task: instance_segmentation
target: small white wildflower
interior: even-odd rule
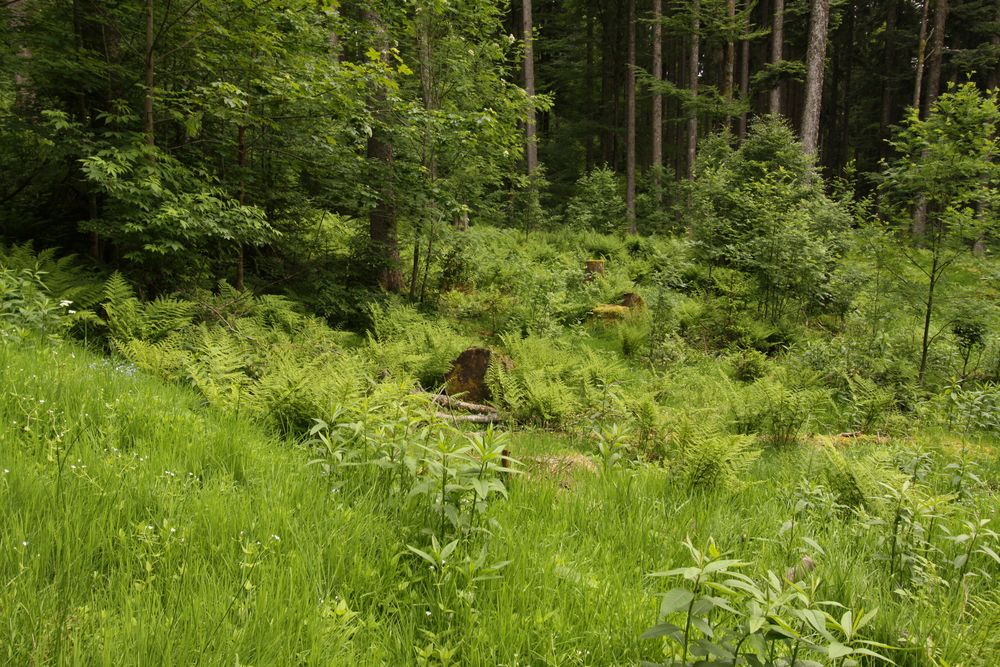
[[[3,473],[5,474],[9,474],[10,472],[11,471],[7,468],[4,468]]]
[[[22,543],[21,543],[23,547],[28,547],[29,543],[28,541],[22,541]]]
[[[62,308],[67,308],[74,303],[70,300],[61,300],[59,304]]]
[[[431,617],[432,613],[430,610],[426,610],[428,611],[425,611],[425,615],[429,617],[430,615]]]
[[[77,313],[77,311],[72,309],[70,309],[67,311],[69,315],[73,315]]]
[[[272,534],[271,536],[274,541],[280,541],[281,538],[277,535],[276,534]]]

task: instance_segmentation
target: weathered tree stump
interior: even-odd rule
[[[451,368],[445,377],[446,392],[451,396],[461,395],[464,400],[475,403],[483,403],[492,397],[486,381],[487,370],[496,353],[487,348],[474,347],[463,351],[452,363]],[[502,364],[511,365],[510,360],[499,355]]]
[[[638,293],[630,292],[623,295],[621,301],[621,305],[631,310],[640,310],[644,309],[646,305],[644,299]]]
[[[585,280],[590,281],[592,280],[597,276],[605,274],[605,260],[601,259],[592,259],[586,261],[585,272]]]

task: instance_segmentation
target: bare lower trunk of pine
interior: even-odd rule
[[[239,177],[240,181],[238,197],[239,204],[243,207],[246,203],[245,171],[248,163],[248,156],[246,142],[246,126],[240,125],[238,128],[238,164],[240,172]],[[235,288],[240,291],[244,291],[245,263],[245,249],[243,244],[239,242],[237,256],[236,279]]]
[[[771,60],[772,66],[780,63],[783,57],[783,37],[784,15],[785,8],[784,4],[784,0],[775,0],[774,7],[772,31]],[[774,114],[781,114],[781,87],[778,83],[770,92],[769,101],[769,113]]]
[[[663,136],[662,132],[663,114],[663,98],[659,90],[655,90],[652,97],[651,142],[651,157],[655,194],[658,205],[662,203],[661,175],[663,163]],[[660,22],[662,18],[662,0],[653,0],[653,23],[652,72],[654,80],[657,84],[661,82],[663,73],[662,52],[662,26]]]
[[[925,93],[924,112],[925,117],[929,112],[931,107],[936,101],[940,93],[943,58],[945,47],[945,37],[949,7],[948,0],[937,0],[935,10],[935,18],[931,46],[931,50],[926,95]]]
[[[814,0],[812,6],[812,14],[810,22],[810,33],[807,52],[807,65],[804,107],[802,125],[802,140],[804,151],[810,155],[817,155],[822,97],[829,16],[829,0]]]
[[[525,129],[526,141],[526,162],[528,176],[533,178],[538,164],[536,132],[536,116],[534,107],[535,85],[533,46],[532,0],[522,0],[522,26],[524,41],[524,58],[523,69],[525,85],[525,90],[529,98]]]
[[[726,43],[725,58],[723,70],[723,95],[726,102],[732,102],[734,91],[736,50],[735,47],[735,40],[730,36]],[[736,11],[736,0],[727,0],[727,15],[730,25],[734,23]],[[727,127],[732,127],[727,121]]]
[[[889,130],[892,120],[892,113],[894,97],[895,48],[895,36],[898,12],[898,5],[897,0],[889,0],[886,17],[886,33],[883,57],[883,80],[879,134],[880,139],[879,154],[883,160],[887,157]]]
[[[912,106],[918,110],[921,108],[922,92],[922,86],[926,56],[927,36],[929,9],[930,0],[923,0],[921,14],[921,18],[918,41],[918,49],[916,59],[915,81],[912,102]]]
[[[155,146],[154,88],[155,80],[154,54],[155,40],[153,0],[146,0],[145,7],[146,33],[145,31],[144,99],[143,127],[147,145]]]
[[[749,103],[750,42],[745,38],[741,43],[740,74],[740,81],[739,85],[740,97],[744,104]],[[747,111],[743,111],[740,115],[738,121],[737,133],[740,143],[744,142],[747,131]],[[748,11],[744,25],[744,31],[749,34],[750,26],[750,16]]]
[[[945,45],[945,33],[949,8],[948,0],[937,0],[935,13],[926,91],[923,104],[923,117],[927,116],[938,97],[940,92],[942,64]],[[927,218],[927,201],[921,196],[915,206],[912,227],[912,234],[915,241],[920,242],[926,234]],[[917,98],[915,107],[919,108],[920,100]]]
[[[379,283],[387,292],[399,292],[402,287],[402,276],[399,268],[400,258],[398,243],[396,213],[394,201],[395,194],[391,186],[391,173],[394,156],[393,148],[383,127],[387,97],[385,89],[380,85],[372,95],[371,102],[377,122],[373,123],[372,130],[367,142],[367,156],[371,173],[371,181],[378,184],[377,202],[369,215],[370,238],[380,264],[377,277]],[[364,18],[375,34],[375,46],[384,62],[389,62],[390,58],[388,37],[380,16],[375,9],[364,9]]]
[[[627,151],[626,160],[626,197],[628,234],[637,234],[635,203],[636,189],[636,87],[635,65],[636,61],[635,0],[628,0],[628,60],[626,78]]]
[[[688,68],[689,90],[692,97],[697,97],[699,90],[700,50],[700,0],[693,0],[692,8],[693,12],[690,51],[688,61]],[[698,117],[696,109],[690,109],[687,127],[687,178],[693,180],[694,176],[697,153],[698,125]]]
[[[588,10],[587,21],[585,80],[585,97],[587,105],[587,117],[592,120],[597,120],[593,116],[596,105],[594,98],[594,22],[594,17],[592,12]],[[586,138],[585,151],[585,167],[588,174],[595,166],[595,137],[592,130],[588,130]],[[655,3],[662,0],[654,0]]]

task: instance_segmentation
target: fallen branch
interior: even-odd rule
[[[502,422],[499,413],[483,414],[458,415],[447,413],[439,412],[435,415],[441,419],[450,420],[456,422],[461,422],[485,424],[492,424]]]
[[[453,409],[461,410],[478,414],[484,414],[493,415],[498,414],[498,410],[494,407],[489,405],[473,403],[464,401],[442,394],[431,394],[428,392],[420,392],[429,397],[435,403],[441,406]]]

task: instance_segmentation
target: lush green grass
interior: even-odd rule
[[[894,592],[886,573],[886,526],[848,516],[802,513],[793,532],[780,532],[794,514],[800,480],[824,484],[825,454],[815,445],[764,454],[741,485],[693,493],[676,469],[648,465],[600,474],[581,469],[513,478],[509,500],[492,504],[490,556],[510,563],[499,578],[472,585],[443,584],[405,547],[423,543],[412,507],[370,485],[347,484],[335,492],[304,447],[279,441],[239,418],[203,407],[195,394],[64,343],[0,343],[0,617],[4,638],[0,655],[8,664],[336,664],[607,665],[664,659],[664,644],[638,636],[657,621],[657,594],[670,585],[646,575],[688,561],[682,539],[704,544],[710,536],[732,557],[747,560],[755,577],[793,566],[805,547],[816,561],[820,597],[863,609],[880,608],[872,637],[903,648],[891,653],[899,664],[995,665],[1000,658],[1000,568],[983,557],[963,586],[942,569],[943,584]],[[935,456],[928,491],[948,490],[944,464],[954,458],[954,444],[929,437],[921,443],[857,445],[848,453],[890,482],[899,480],[892,456],[917,446]],[[987,443],[975,449],[986,485],[947,505],[950,528],[972,515],[996,520],[996,453]],[[553,455],[590,444],[526,431],[512,441],[516,458]],[[950,543],[940,542],[942,563],[954,555]],[[800,540],[813,537],[824,554]]]

